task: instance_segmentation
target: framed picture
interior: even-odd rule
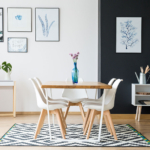
[[[4,40],[4,36],[3,23],[3,8],[0,8],[0,42],[3,42]]]
[[[8,40],[8,52],[13,53],[27,53],[27,38],[21,37],[9,37]]]
[[[8,14],[7,19],[8,19],[7,21],[8,25],[7,23],[8,32],[31,32],[32,30],[32,9],[30,8],[21,8],[19,7],[15,8],[9,7],[11,8],[7,8],[8,13],[6,14]]]
[[[142,18],[140,17],[117,17],[116,22],[116,52],[119,53],[141,53],[141,40],[142,42],[141,34],[142,22]]]
[[[42,42],[58,42],[60,37],[59,36],[59,8],[35,8],[35,41]]]

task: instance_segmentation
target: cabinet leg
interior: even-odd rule
[[[136,113],[135,120],[138,120],[138,118],[139,106],[137,106]]]
[[[13,94],[13,117],[16,117],[16,81],[14,81]]]
[[[138,121],[140,121],[141,112],[142,110],[142,106],[139,106],[139,110],[138,113],[139,111],[138,116]]]

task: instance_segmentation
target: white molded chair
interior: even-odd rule
[[[102,102],[103,98],[103,93],[102,96],[98,99],[96,99],[97,93],[97,88],[96,90],[95,101],[93,98],[92,104],[93,102],[96,103],[97,102],[98,103]],[[91,110],[89,109],[88,108],[86,115],[85,121],[86,120],[85,122],[84,120],[83,127],[84,128],[85,128],[86,122],[88,117]],[[112,78],[108,83],[108,85],[112,85],[113,83],[116,79],[117,78]],[[89,99],[82,102],[83,105],[90,103],[91,103],[91,99]],[[97,118],[98,116],[98,122],[100,120],[100,116],[98,113]],[[108,90],[108,89],[105,90],[107,94]]]
[[[115,140],[117,140],[117,138],[116,134],[112,120],[110,113],[110,111],[108,110],[110,110],[114,107],[115,99],[116,92],[119,85],[121,81],[124,81],[120,79],[118,79],[113,83],[112,88],[112,89],[107,90],[106,97],[105,95],[104,111],[104,115],[106,123],[107,128],[110,133],[114,136]],[[87,116],[85,121],[87,122],[85,127],[84,130],[84,136],[86,133],[88,128],[87,140],[89,138],[92,126],[93,126],[93,122],[96,115],[101,113],[102,105],[102,101],[97,102],[93,102],[93,99],[91,99],[91,102],[84,105],[84,107],[89,109],[90,110],[92,111],[90,112],[88,118]]]
[[[59,98],[61,99],[53,99],[52,96],[52,92],[50,88],[50,97],[48,97],[49,101],[52,103],[62,103],[68,105],[68,101],[64,99]],[[43,94],[43,96],[44,94],[46,98],[46,92],[44,88],[41,88],[42,83],[40,79],[36,77],[34,77],[34,79],[38,85],[41,90],[41,91]],[[54,127],[55,126],[54,115],[55,114],[52,114],[53,122]],[[60,111],[62,112],[62,108]],[[66,123],[65,126],[67,126]]]
[[[68,107],[68,105],[64,103],[65,104],[61,103],[51,103],[51,101],[49,101],[47,102],[45,95],[44,95],[34,79],[30,78],[29,80],[31,81],[35,91],[37,100],[37,104],[40,109],[41,107],[41,112],[37,127],[34,137],[36,140],[37,135],[39,134],[44,122],[45,118],[45,117],[47,114],[47,108],[50,112],[50,113],[55,114],[56,114],[59,124],[61,131],[61,132],[63,139],[65,139],[66,129],[65,130],[65,125],[64,120],[65,122],[62,112],[61,113],[60,109]],[[48,118],[49,128],[50,130],[50,126],[49,113],[48,114]],[[50,134],[51,136],[51,131]],[[47,104],[48,102],[48,106]]]
[[[88,99],[88,97],[86,89],[64,89],[62,93],[62,98],[65,98],[66,101],[67,99],[69,103],[65,113],[65,119],[66,119],[70,106],[79,106],[83,120],[84,122],[85,116],[84,111],[82,105],[82,103],[80,103],[86,99]],[[83,80],[84,79],[80,78],[79,77],[78,82],[83,82]],[[71,81],[71,79],[67,78],[66,81]]]

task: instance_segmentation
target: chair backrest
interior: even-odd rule
[[[109,81],[108,85],[112,85],[113,83],[116,79],[117,78],[113,78]]]
[[[34,79],[38,85],[44,95],[46,96],[46,92],[44,88],[41,88],[42,83],[40,79],[36,77],[34,77]]]
[[[44,88],[41,88],[42,83],[40,79],[36,77],[34,77],[34,79],[38,85],[45,97],[46,97],[46,92]],[[50,96],[49,94],[50,98],[52,98],[52,92],[50,88]]]
[[[34,79],[30,78],[29,80],[30,80],[34,88],[36,94],[37,102],[38,107],[40,107],[46,104],[46,99],[41,90]]]
[[[119,85],[121,81],[124,81],[122,79],[118,79],[113,83],[112,88],[112,89],[107,90],[105,101],[105,107],[109,107],[107,108],[112,109],[114,107],[115,99],[116,92]]]
[[[86,89],[63,89],[62,96],[62,97],[70,99],[70,100],[73,99],[73,100],[76,99],[88,98],[88,97]],[[78,82],[83,82],[83,80],[84,79],[80,78],[79,77]],[[66,81],[73,81],[71,79],[67,78]]]
[[[112,78],[108,83],[108,85],[112,85],[115,80],[116,80],[116,78]],[[98,89],[96,89],[95,96],[95,100],[97,96],[97,93]],[[108,91],[108,90],[109,89],[104,90],[106,91],[106,95]],[[100,97],[102,100],[103,95],[102,93],[102,96]]]

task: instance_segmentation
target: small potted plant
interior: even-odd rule
[[[11,80],[11,79],[10,75],[12,70],[12,65],[11,64],[6,62],[5,60],[2,64],[1,68],[5,71],[6,75],[5,76],[5,80]]]

